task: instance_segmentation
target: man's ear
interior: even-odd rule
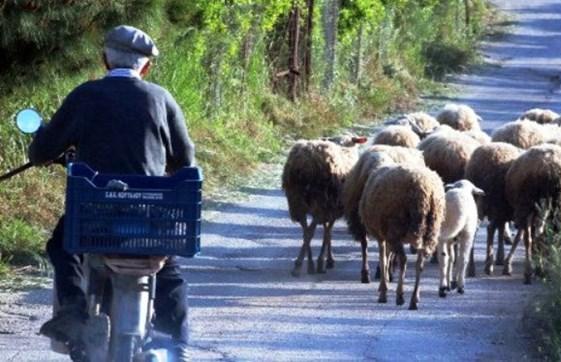
[[[151,66],[151,62],[152,61],[148,60],[145,65],[144,65],[140,71],[140,76],[144,78],[148,73]]]

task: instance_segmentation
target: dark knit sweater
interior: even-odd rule
[[[135,78],[117,77],[106,77],[101,79],[87,82],[79,86],[70,93],[48,124],[39,130],[29,148],[29,159],[34,164],[42,164],[55,159],[71,146],[75,146],[78,160],[86,163],[99,172],[154,175],[163,175],[167,169],[172,172],[181,167],[192,165],[194,161],[194,146],[189,137],[183,115],[178,105],[168,91],[158,85]]]

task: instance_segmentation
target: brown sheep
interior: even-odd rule
[[[364,187],[369,176],[372,172],[384,165],[392,163],[424,166],[424,160],[422,154],[419,150],[397,146],[375,145],[364,152],[350,172],[343,187],[342,197],[344,209],[344,214],[348,225],[349,231],[355,240],[361,243],[362,258],[361,281],[364,283],[370,283],[370,274],[368,262],[368,243],[365,229],[358,212],[360,199],[362,195]]]
[[[481,117],[479,117],[471,107],[461,104],[447,104],[441,112],[437,116],[437,121],[441,124],[445,124],[457,130],[464,131],[475,129],[476,130],[480,130]]]
[[[545,143],[547,140],[547,136],[542,126],[534,122],[525,120],[527,121],[516,121],[507,123],[496,129],[492,136],[492,142],[504,142],[509,143],[519,148],[526,149],[539,144]]]
[[[384,144],[394,146],[400,146],[412,148],[416,148],[420,141],[419,137],[411,128],[407,126],[397,125],[391,125],[382,129],[374,135],[373,144]]]
[[[543,124],[551,123],[557,119],[560,115],[553,111],[549,109],[534,108],[527,111],[522,114],[519,118],[521,120],[528,120]]]
[[[521,150],[512,145],[507,143],[498,142],[482,146],[476,149],[466,167],[465,177],[485,192],[484,196],[478,199],[479,219],[487,217],[489,221],[487,228],[487,245],[485,271],[488,275],[493,273],[494,256],[493,253],[493,243],[495,231],[498,231],[498,247],[496,265],[503,265],[504,259],[504,237],[506,224],[513,219],[513,209],[507,201],[504,191],[505,189],[505,177],[508,170],[513,161],[520,155]]]
[[[432,254],[437,245],[441,225],[444,215],[445,199],[444,188],[441,180],[436,173],[425,167],[411,166],[390,166],[380,168],[369,175],[359,205],[359,214],[368,234],[378,240],[380,260],[382,275],[380,282],[378,303],[387,303],[388,258],[387,251],[395,253],[401,267],[397,289],[396,305],[404,304],[403,288],[406,265],[406,255],[402,244],[409,243],[417,249],[416,276],[415,285],[409,308],[415,310],[420,299],[419,283],[425,257]]]
[[[464,178],[464,173],[465,167],[469,160],[471,155],[480,144],[471,137],[461,132],[451,130],[449,131],[439,131],[426,138],[419,144],[418,149],[422,150],[425,160],[426,165],[431,169],[437,172],[445,183],[453,183]]]
[[[324,226],[324,234],[322,247],[318,262],[318,272],[325,272],[324,265],[325,255],[327,251],[327,268],[333,268],[334,262],[331,247],[331,232],[334,222],[343,215],[343,208],[341,200],[341,194],[345,178],[358,159],[358,150],[355,143],[364,143],[366,138],[345,137],[337,140],[338,144],[330,141],[322,140],[307,141],[303,140],[296,142],[290,150],[282,175],[282,187],[287,198],[290,217],[295,222],[300,223],[303,231],[303,244],[294,266],[293,275],[299,276],[305,253],[308,258],[308,273],[314,273],[314,266],[310,244],[318,223]],[[307,215],[312,215],[311,225],[307,224]]]
[[[469,136],[475,140],[479,142],[479,144],[483,145],[491,143],[491,137],[486,133],[480,130],[470,130],[463,132],[463,133]]]
[[[513,254],[521,238],[523,236],[526,248],[525,277],[525,283],[530,284],[533,273],[532,244],[534,239],[542,236],[546,220],[552,206],[557,208],[559,204],[561,191],[561,146],[545,144],[532,147],[523,153],[513,162],[506,175],[506,186],[505,191],[507,200],[514,210],[514,221],[518,230],[511,249],[506,259],[503,274],[511,275],[512,267],[511,263]]]

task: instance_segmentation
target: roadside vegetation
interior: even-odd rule
[[[527,327],[534,331],[532,334],[536,340],[535,342],[536,352],[546,361],[557,361],[561,360],[561,314],[559,313],[561,307],[561,216],[558,211],[547,230],[542,252],[536,256],[536,265],[544,264],[542,276],[544,288],[544,292],[539,294],[533,303],[529,306],[526,320]]]
[[[191,135],[197,146],[197,160],[204,170],[207,191],[233,184],[260,162],[266,162],[279,155],[288,140],[303,137],[316,137],[359,122],[371,122],[389,112],[406,110],[414,106],[418,94],[434,89],[435,83],[449,73],[460,70],[475,59],[476,43],[485,32],[490,11],[484,0],[289,0],[267,1],[174,0],[62,1],[7,0],[0,6],[0,171],[4,172],[25,162],[29,137],[18,134],[12,120],[16,110],[34,106],[48,119],[71,89],[83,82],[103,75],[100,47],[105,29],[122,22],[138,26],[154,37],[162,55],[158,58],[149,79],[169,89],[184,109]],[[64,171],[54,166],[30,171],[0,185],[0,263],[37,264],[43,254],[43,245],[63,207]]]

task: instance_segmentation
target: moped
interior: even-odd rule
[[[54,351],[69,354],[73,361],[137,362],[142,361],[160,362],[171,361],[164,343],[154,343],[157,333],[152,329],[153,305],[156,287],[156,273],[161,270],[168,255],[194,257],[200,250],[201,189],[203,179],[201,170],[196,167],[184,167],[171,176],[149,176],[100,174],[85,164],[71,161],[67,155],[61,158],[67,167],[67,178],[64,233],[64,248],[69,253],[83,255],[83,268],[85,276],[83,286],[87,299],[89,317],[83,331],[82,344],[69,346],[52,340],[51,346]],[[43,123],[41,115],[35,109],[24,109],[16,114],[17,127],[24,133],[32,134],[38,131]],[[31,168],[30,162],[0,177],[0,182]],[[59,311],[55,293],[53,311],[55,315]]]

